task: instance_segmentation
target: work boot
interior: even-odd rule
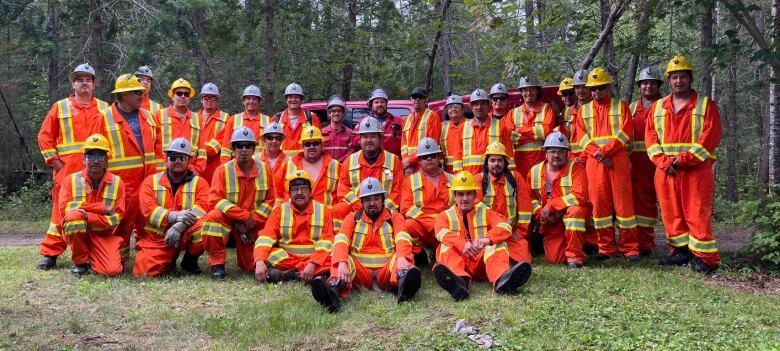
[[[612,257],[603,253],[599,252],[598,252],[594,254],[589,257],[594,260],[601,261],[607,260],[612,258]]]
[[[412,299],[420,288],[421,284],[421,273],[420,269],[416,267],[405,270],[399,270],[397,274],[398,276],[398,286],[397,303],[401,303]]]
[[[224,264],[220,265],[217,265],[211,266],[211,278],[214,280],[224,280],[226,276],[226,273]]]
[[[697,257],[693,257],[690,262],[691,269],[695,272],[705,274],[705,275],[714,273],[716,269],[716,268],[711,267],[709,266],[700,259]]]
[[[641,259],[639,255],[630,255],[625,257],[626,260],[631,263],[636,263],[640,262]]]
[[[439,263],[434,269],[435,278],[438,284],[452,296],[455,301],[461,301],[469,298],[469,293],[465,281],[462,277],[456,276],[449,268]]]
[[[648,257],[653,255],[653,250],[651,249],[640,249],[639,254],[642,257]]]
[[[428,253],[424,247],[419,254],[414,255],[414,262],[416,267],[421,268],[421,269],[429,265],[429,260]]]
[[[198,256],[193,256],[186,252],[185,253],[180,264],[182,270],[191,275],[198,275],[203,273],[198,264]]]
[[[337,313],[340,309],[340,295],[339,297],[340,289],[337,281],[329,282],[322,276],[317,276],[310,282],[312,295],[317,302],[327,309],[329,313]]]
[[[495,291],[499,294],[512,294],[516,293],[517,289],[524,285],[530,277],[532,269],[530,264],[526,262],[519,262],[513,266],[501,276],[496,285]]]
[[[86,274],[89,269],[90,268],[88,263],[83,263],[85,264],[78,265],[74,264],[71,269],[71,273],[74,275],[79,276]]]
[[[574,262],[568,262],[567,265],[567,267],[571,269],[576,269],[584,267],[582,263]]]
[[[48,270],[56,267],[56,264],[57,256],[44,256],[38,261],[37,266],[37,268],[43,270]]]
[[[583,252],[587,255],[593,255],[597,253],[598,253],[598,246],[588,245],[587,244],[583,246]]]
[[[662,259],[657,263],[660,265],[670,265],[681,266],[689,263],[693,255],[690,252],[687,247],[683,248],[676,248],[674,254]]]

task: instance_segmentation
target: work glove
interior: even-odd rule
[[[169,211],[168,215],[167,216],[167,220],[169,224],[174,224],[180,221],[186,211]]]
[[[170,227],[167,231],[164,239],[166,246],[171,248],[175,248],[179,246],[182,233],[187,229],[184,223],[176,223]]]
[[[518,146],[518,143],[520,139],[521,135],[516,131],[512,131],[511,135],[511,139],[512,143],[514,146]]]
[[[188,227],[192,226],[197,220],[197,216],[190,210],[186,210],[188,211],[184,211],[184,213],[180,220],[180,222],[185,224]]]

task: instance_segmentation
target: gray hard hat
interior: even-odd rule
[[[655,80],[659,82],[659,84],[663,84],[663,80],[658,72],[656,67],[652,66],[648,66],[643,69],[639,74],[639,78],[637,80],[637,84],[645,80]]]
[[[526,88],[535,87],[540,88],[542,85],[535,76],[529,76],[531,75],[527,76],[524,76],[520,78],[518,86],[519,89]]]
[[[147,76],[153,79],[154,79],[153,73],[150,67],[148,66],[141,66],[135,71],[134,75],[139,76],[137,75],[142,75]]]
[[[262,98],[260,88],[254,85],[248,85],[244,90],[242,95],[242,99],[247,96],[255,96],[259,98]]]
[[[334,96],[329,99],[326,109],[328,110],[333,106],[340,106],[344,109],[346,109],[346,105],[344,101],[340,97],[336,96]]]
[[[272,122],[263,128],[262,135],[264,136],[270,134],[280,134],[284,136],[284,134],[283,129],[281,124],[276,122]]]
[[[238,142],[251,142],[257,144],[255,136],[252,130],[245,126],[241,126],[234,131],[231,136],[230,143],[232,144]]]
[[[576,71],[573,76],[573,81],[572,85],[575,86],[586,85],[588,77],[589,71],[582,69],[577,71]]]
[[[73,83],[77,77],[84,74],[88,74],[92,76],[93,80],[95,78],[96,74],[95,70],[92,66],[87,63],[84,63],[79,65],[70,73],[68,77],[70,82]]]
[[[359,196],[361,198],[379,194],[386,195],[386,191],[383,188],[381,182],[376,178],[372,177],[368,177],[360,183]]]
[[[429,137],[425,137],[419,142],[417,150],[417,156],[422,156],[432,154],[436,154],[441,153],[439,146],[434,139]]]
[[[470,98],[470,102],[481,101],[488,101],[488,97],[486,92],[482,89],[478,88],[471,93]]]
[[[389,100],[388,94],[386,93],[384,89],[380,88],[377,88],[372,91],[370,96],[368,100],[368,105],[370,106],[373,100],[377,98],[382,98],[386,100],[386,101]]]
[[[563,148],[569,150],[570,148],[568,140],[562,133],[558,131],[554,131],[548,135],[543,146],[544,149],[553,148]]]
[[[373,117],[366,117],[359,123],[358,128],[357,134],[364,134],[377,133],[382,134],[383,132],[381,122],[377,119]]]
[[[207,83],[205,84],[204,84],[200,91],[199,96],[210,95],[214,95],[218,97],[220,96],[218,87],[215,84],[211,83]]]
[[[491,88],[489,93],[489,97],[491,97],[495,94],[504,94],[508,95],[508,90],[505,84],[501,83],[495,83]]]
[[[446,107],[452,104],[458,104],[462,105],[463,103],[462,99],[460,95],[449,95],[451,96],[447,97],[446,103],[445,107]]]
[[[166,148],[163,152],[170,153],[175,153],[184,154],[190,156],[192,155],[192,150],[191,143],[187,139],[183,137],[173,139],[170,144]]]
[[[284,96],[293,95],[299,95],[302,97],[306,96],[305,95],[303,89],[299,84],[295,83],[290,83],[285,89]]]

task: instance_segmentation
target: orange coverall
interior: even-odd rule
[[[406,218],[404,223],[407,231],[413,239],[414,246],[413,250],[415,254],[420,253],[424,247],[435,249],[439,243],[434,233],[435,220],[438,215],[453,204],[450,194],[450,189],[454,175],[444,172],[439,173],[436,184],[420,170],[409,177],[405,177],[400,191],[400,209]]]
[[[546,138],[552,131],[555,126],[555,113],[551,105],[538,101],[533,108],[529,108],[524,104],[514,109],[514,111],[511,115],[512,119],[512,130],[520,134],[519,138],[516,143],[512,143],[514,150],[514,157],[518,172],[523,175],[527,175],[531,168],[538,163],[544,161],[545,155],[542,147]]]
[[[633,127],[628,104],[621,100],[606,97],[600,101],[595,100],[583,106],[579,112],[573,139],[584,149],[583,153],[587,155],[586,168],[590,200],[593,206],[593,219],[598,238],[599,252],[611,257],[615,256],[618,250],[613,227],[613,212],[615,215],[621,238],[619,250],[627,257],[639,255],[639,249],[636,231],[636,221],[631,183],[631,165],[628,158],[628,152],[633,133]],[[612,160],[612,165],[607,167],[593,156],[598,152]]]
[[[452,121],[445,121],[442,126],[441,138],[439,143],[442,153],[444,156],[444,170],[447,172],[452,174],[461,171],[463,168],[462,162],[463,132],[463,126],[469,122],[465,120],[455,125]]]
[[[315,113],[302,110],[294,129],[292,126],[289,119],[289,109],[285,109],[285,110],[276,114],[273,119],[281,124],[285,138],[282,142],[281,148],[288,157],[291,157],[303,151],[302,145],[300,141],[302,130],[310,125],[315,126],[321,130],[321,126],[318,115]],[[309,123],[306,115],[311,116],[311,123]]]
[[[60,184],[65,177],[84,168],[82,148],[83,141],[89,136],[89,128],[97,117],[99,109],[109,106],[104,102],[94,97],[89,106],[83,106],[76,102],[75,98],[72,94],[70,97],[60,100],[52,105],[41,126],[38,136],[39,149],[44,159],[45,164],[51,166],[56,159],[64,163],[63,168],[58,171],[53,170],[52,207],[49,226],[46,235],[40,244],[40,254],[44,256],[59,256],[65,251],[67,244],[61,234],[61,229],[59,225],[61,217],[58,204]]]
[[[361,203],[358,198],[360,182],[370,176],[380,180],[387,194],[385,200],[385,207],[391,210],[398,210],[400,201],[400,189],[403,177],[403,170],[398,156],[382,149],[377,159],[373,164],[369,164],[363,155],[363,151],[356,152],[349,156],[341,167],[337,192],[340,201],[332,207],[335,227],[337,231],[341,224],[341,219],[345,218],[349,212],[356,211],[362,207]]]
[[[90,134],[99,133],[105,136],[109,141],[111,148],[108,161],[108,170],[122,179],[125,186],[126,198],[125,211],[117,232],[123,239],[120,251],[124,263],[129,259],[129,249],[130,237],[134,230],[137,235],[142,235],[144,221],[139,209],[139,195],[141,184],[146,177],[157,172],[157,161],[156,156],[160,153],[155,149],[156,141],[156,125],[152,115],[146,110],[142,109],[138,111],[141,130],[143,150],[139,144],[131,128],[117,108],[117,103],[113,103],[109,108],[100,110],[100,114],[92,126]]]
[[[258,143],[255,154],[259,154],[262,150],[262,132],[265,126],[272,122],[269,116],[259,113],[254,116],[249,116],[245,111],[244,112],[231,116],[226,124],[217,134],[215,140],[219,141],[220,159],[222,165],[234,157],[230,140],[234,130],[242,126],[245,126],[254,132]]]
[[[504,128],[501,121],[488,116],[485,121],[480,127],[478,124],[476,118],[464,121],[462,136],[462,170],[468,171],[474,175],[481,173],[484,165],[484,153],[488,144],[495,142],[500,142],[507,147],[507,154],[512,155],[513,153],[511,141],[511,130]],[[509,158],[509,169],[515,169],[515,159]]]
[[[178,255],[180,251],[186,250],[191,255],[197,257],[203,253],[203,247],[201,237],[201,232],[208,202],[209,186],[205,179],[195,175],[189,181],[180,185],[175,194],[165,170],[146,178],[143,183],[140,195],[140,210],[145,222],[144,230],[145,234],[136,244],[136,253],[133,271],[133,276],[159,276],[165,274],[172,268],[171,263]],[[167,217],[170,211],[179,211],[189,209],[198,217],[198,221],[187,229],[181,236],[179,248],[167,247],[164,240],[167,230],[172,224],[168,222]]]
[[[352,281],[341,290],[341,297],[346,298],[353,287],[359,286],[373,290],[387,290],[397,286],[397,275],[398,269],[396,263],[397,257],[403,257],[410,263],[414,263],[412,251],[412,237],[405,231],[403,215],[398,212],[384,209],[376,220],[371,220],[361,209],[359,221],[355,219],[357,212],[353,212],[347,215],[339,232],[334,239],[333,250],[331,258],[332,266],[329,280],[334,280],[338,278],[338,264],[343,261],[348,263]]]
[[[184,118],[180,118],[172,105],[159,111],[155,116],[155,121],[157,125],[157,146],[154,148],[161,153],[157,155],[158,161],[158,171],[164,170],[165,154],[164,150],[168,147],[173,139],[181,137],[187,138],[190,143],[194,153],[191,158],[189,165],[196,175],[202,176],[206,167],[206,157],[205,146],[201,141],[201,118],[198,113],[188,110],[187,111]]]
[[[235,159],[226,163],[216,170],[211,185],[209,196],[209,208],[213,208],[207,213],[201,234],[204,246],[209,255],[208,261],[210,266],[219,265],[224,265],[226,261],[226,245],[230,234],[234,236],[236,244],[237,263],[240,268],[248,272],[254,272],[253,246],[256,239],[258,231],[262,228],[272,209],[275,195],[273,180],[270,173],[264,164],[254,157],[254,164],[247,175],[241,170]],[[234,223],[238,221],[242,222],[247,220],[251,217],[255,221],[255,227],[250,232],[252,242],[245,244],[240,238],[238,232],[233,230]]]
[[[120,254],[120,246],[124,238],[117,235],[115,231],[125,212],[125,191],[124,182],[117,176],[106,171],[96,190],[85,169],[71,174],[63,180],[58,202],[59,210],[63,215],[61,225],[65,239],[71,248],[73,264],[80,265],[90,263],[92,270],[98,274],[109,276],[119,275],[124,271]],[[86,217],[82,214],[80,210],[85,211]]]
[[[411,156],[416,156],[418,143],[424,138],[429,137],[438,141],[441,136],[442,120],[440,114],[427,108],[422,114],[414,112],[404,118],[401,140],[401,158],[405,159]]]
[[[645,135],[645,141],[650,158],[656,166],[654,181],[668,242],[674,252],[675,248],[686,247],[697,257],[710,267],[716,267],[720,261],[716,240],[712,232],[711,221],[714,184],[713,165],[717,148],[721,138],[721,124],[719,111],[715,102],[704,96],[694,92],[687,104],[674,113],[672,98],[668,97],[657,101],[648,114],[648,119]],[[672,157],[677,157],[678,165],[674,167],[676,175],[670,176],[665,172],[672,164]]]
[[[318,174],[311,174],[312,178],[315,179],[312,185],[312,199],[321,203],[330,208],[341,199],[337,195],[338,178],[341,166],[339,162],[327,154],[323,154],[322,165]],[[298,170],[303,170],[303,153],[299,153],[288,160],[278,168],[274,177],[276,181],[275,187],[277,191],[277,198],[284,202],[289,200],[289,190],[286,184],[287,176],[291,175]]]
[[[264,228],[260,231],[254,247],[254,262],[261,261],[266,261],[273,267],[282,270],[292,270],[303,271],[308,263],[316,264],[314,275],[320,275],[328,273],[331,267],[330,254],[334,236],[330,210],[324,204],[312,200],[304,211],[300,211],[288,201],[274,208],[269,217]]]
[[[644,140],[644,134],[650,108],[645,108],[640,100],[632,104],[634,136],[632,141],[630,158],[632,174],[632,182],[637,225],[637,236],[640,250],[652,250],[655,246],[654,240],[655,236],[654,227],[657,220],[658,212],[656,204],[657,200],[653,180],[655,172],[655,166],[649,158]]]
[[[436,255],[437,264],[441,264],[448,268],[456,275],[465,279],[467,284],[471,283],[472,279],[483,280],[487,278],[494,286],[501,276],[510,268],[509,255],[505,240],[511,237],[511,228],[503,216],[491,210],[485,204],[477,203],[474,208],[466,214],[467,222],[464,223],[463,213],[454,205],[437,217],[435,228],[437,238],[440,242]],[[483,248],[479,255],[471,257],[466,257],[462,251],[467,240],[473,242],[483,238],[490,238],[491,244]]]
[[[488,174],[487,187],[482,188],[484,176],[484,172],[475,176],[475,181],[481,190],[477,192],[476,201],[483,203],[495,212],[505,217],[512,227],[512,236],[505,240],[511,260],[517,262],[526,262],[530,264],[532,260],[528,242],[530,222],[532,213],[531,200],[526,191],[527,185],[525,180],[515,171],[511,171],[516,183],[517,189],[512,189],[505,176],[498,178]]]
[[[156,102],[150,99],[149,95],[145,95],[142,101],[141,108],[146,110],[150,112],[153,116],[159,111],[163,109],[164,107],[163,105]]]
[[[551,177],[548,176],[546,161],[535,166],[531,170],[528,177],[529,181],[526,190],[531,200],[534,218],[539,222],[542,209],[548,207],[548,211],[562,213],[561,220],[554,223],[541,223],[546,262],[551,263],[571,263],[584,264],[585,256],[583,251],[584,237],[586,229],[586,219],[589,215],[587,206],[588,200],[588,183],[584,166],[572,160],[568,160],[565,166],[558,174]]]
[[[206,165],[202,175],[205,180],[210,183],[212,179],[214,171],[221,164],[220,160],[221,148],[218,136],[221,130],[224,129],[231,116],[229,114],[218,109],[207,119],[203,115],[203,108],[199,112],[202,120],[200,142],[204,147],[206,155]]]

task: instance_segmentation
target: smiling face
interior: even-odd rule
[[[298,209],[302,209],[308,206],[312,196],[311,190],[311,186],[308,182],[304,181],[298,181],[296,182],[291,182],[289,189],[290,197],[291,201]]]
[[[261,99],[259,97],[255,96],[244,96],[242,99],[243,104],[246,112],[252,114],[259,112]]]
[[[562,169],[567,159],[568,155],[568,150],[564,148],[555,148],[549,147],[545,153],[546,161],[551,165],[553,169],[558,170]]]
[[[293,109],[300,109],[302,100],[302,96],[300,95],[295,94],[285,95],[285,101],[287,105],[288,108]]]
[[[446,110],[448,115],[451,120],[458,123],[463,120],[464,116],[464,114],[463,105],[458,103],[454,103],[446,106]]]
[[[474,117],[480,120],[484,120],[487,116],[488,113],[489,103],[487,100],[479,100],[471,103],[472,112],[474,113]]]
[[[524,103],[529,106],[532,106],[536,104],[539,94],[539,89],[536,87],[529,87],[525,88],[520,88],[521,95],[523,98]]]
[[[643,98],[647,99],[651,99],[655,98],[659,95],[660,85],[659,81],[653,80],[644,80],[639,82],[639,86],[640,94]]]
[[[592,98],[591,97],[591,92],[590,88],[589,88],[584,85],[578,85],[574,87],[575,95],[579,103],[582,104],[589,102]]]
[[[232,145],[233,151],[235,155],[237,160],[241,163],[245,162],[250,161],[255,151],[256,143],[241,141],[243,142],[234,142]]]
[[[206,94],[208,95],[203,95],[200,99],[202,107],[206,110],[212,111],[217,109],[218,105],[218,97],[215,95]]]
[[[267,150],[272,151],[279,151],[281,147],[282,142],[284,138],[284,135],[279,133],[269,133],[262,136]]]
[[[669,83],[672,93],[677,94],[685,94],[691,91],[692,74],[688,71],[677,71],[669,73]]]
[[[454,196],[455,200],[454,201],[459,210],[466,212],[470,211],[474,208],[476,195],[476,192],[472,190],[473,191],[455,191]]]
[[[332,122],[339,123],[343,122],[344,116],[344,108],[340,106],[331,106],[328,110],[328,116]]]
[[[167,156],[165,162],[166,168],[170,173],[174,175],[178,175],[186,173],[188,167],[189,161],[190,156],[180,153],[173,152],[169,152],[166,156]]]
[[[490,102],[493,110],[496,111],[506,111],[508,103],[508,94],[496,93],[490,96]]]
[[[386,113],[387,109],[387,100],[383,98],[376,98],[371,101],[371,107],[372,111],[375,116],[382,116]]]
[[[599,101],[603,100],[608,96],[609,96],[611,84],[605,84],[607,85],[603,85],[591,87],[591,95],[594,100]]]

